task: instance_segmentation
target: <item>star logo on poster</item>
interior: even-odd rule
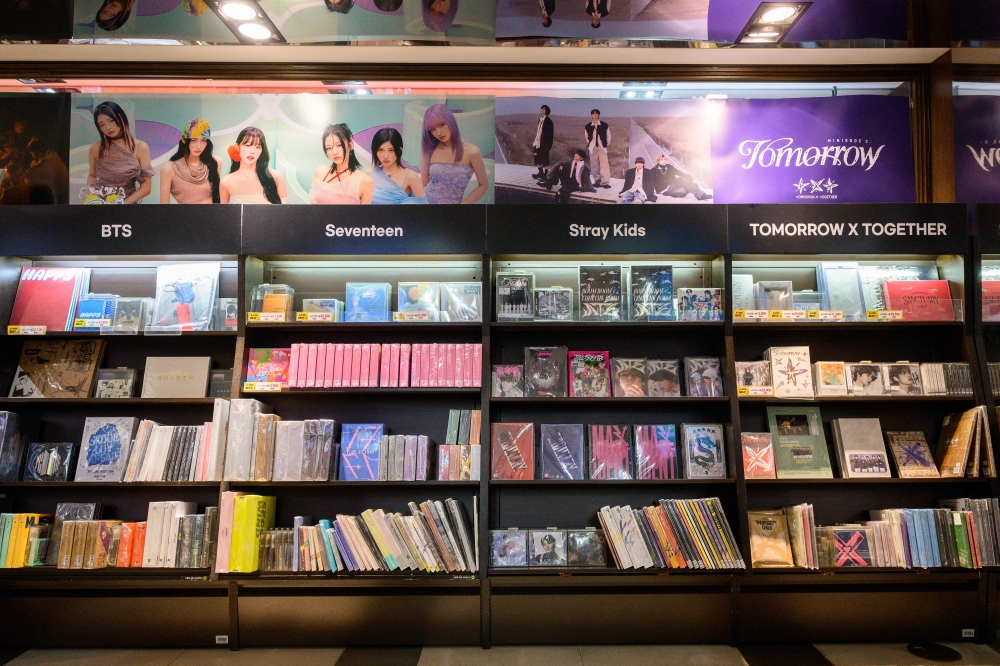
[[[809,187],[809,183],[804,181],[801,177],[799,183],[794,183],[793,185],[797,190],[799,194],[802,194],[805,188]]]
[[[826,182],[823,186],[829,194],[833,193],[834,188],[840,186],[829,178],[827,178]]]
[[[822,193],[824,185],[822,179],[818,181],[812,180],[809,181],[810,193],[815,193],[819,192]]]

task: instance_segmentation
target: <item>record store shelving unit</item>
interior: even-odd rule
[[[109,268],[107,290],[127,293],[121,271],[169,256],[224,259],[223,295],[239,297],[241,323],[235,335],[109,337],[105,366],[143,367],[145,355],[209,354],[215,367],[235,367],[231,397],[256,397],[284,417],[384,423],[395,433],[425,433],[443,442],[448,409],[482,409],[482,468],[479,482],[120,484],[0,485],[15,510],[53,511],[56,501],[102,501],[107,516],[142,520],[150,500],[186,499],[217,506],[221,490],[244,490],[277,496],[276,527],[290,527],[295,514],[319,518],[373,507],[404,511],[408,501],[457,498],[470,518],[477,498],[480,575],[333,575],[300,573],[214,574],[204,570],[133,569],[65,572],[48,569],[0,569],[0,605],[17,604],[18,613],[0,625],[0,645],[211,645],[224,635],[229,645],[468,644],[607,642],[745,642],[767,640],[960,640],[972,628],[974,641],[990,641],[997,631],[997,572],[964,570],[621,571],[614,569],[489,569],[489,529],[596,526],[595,511],[606,504],[650,505],[660,498],[719,497],[749,565],[746,510],[812,502],[820,524],[861,519],[871,507],[935,507],[938,498],[998,496],[996,479],[746,482],[738,446],[742,430],[766,430],[765,406],[774,400],[738,398],[733,360],[756,360],[768,345],[810,345],[813,360],[969,361],[974,371],[973,398],[816,399],[824,417],[877,416],[885,428],[922,428],[933,447],[944,415],[981,403],[990,409],[994,447],[1000,440],[983,359],[990,357],[989,325],[980,324],[978,255],[966,235],[964,207],[951,205],[779,206],[617,206],[540,206],[370,207],[362,224],[402,229],[391,237],[338,237],[329,230],[358,225],[354,209],[274,206],[0,208],[0,324],[9,316],[20,266],[27,261],[77,261]],[[685,282],[728,290],[734,271],[784,276],[806,289],[817,260],[903,257],[935,262],[965,306],[965,323],[737,323],[727,303],[724,322],[603,323],[495,322],[493,278],[499,269],[516,268],[535,271],[541,285],[575,286],[575,266],[599,263],[670,262]],[[724,423],[728,478],[714,481],[489,481],[489,423],[521,420],[539,423]],[[243,393],[241,378],[250,348],[338,342],[483,342],[483,386],[479,389],[294,389],[277,393]],[[523,363],[523,347],[537,345],[608,351],[611,356],[669,358],[699,355],[723,357],[725,398],[603,399],[489,398],[490,363]],[[268,281],[291,284],[298,299],[341,292],[346,280],[396,282],[407,280],[484,280],[483,324],[404,324],[244,323],[252,287]],[[122,414],[181,424],[209,420],[210,400],[178,404],[143,401],[1,401],[0,408],[22,413],[29,439],[79,441],[83,417]],[[755,222],[831,222],[932,221],[947,225],[948,235],[934,238],[754,238],[747,230]],[[9,382],[23,338],[0,337],[0,379]],[[570,225],[624,227],[602,239],[569,235]],[[106,236],[105,225],[132,224],[130,237]]]

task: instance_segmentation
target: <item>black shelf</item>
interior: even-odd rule
[[[545,479],[523,480],[490,480],[488,485],[493,486],[515,487],[522,486],[528,487],[547,486],[578,487],[653,486],[688,485],[732,485],[736,483],[735,479],[727,478],[725,479],[666,479],[662,480],[634,479],[599,480],[588,479],[584,480],[553,480]]]
[[[0,481],[0,487],[23,487],[30,488],[34,487],[55,488],[85,488],[89,487],[98,488],[189,488],[218,487],[221,482],[215,481],[208,481],[152,482],[78,482],[74,481],[60,482],[35,482],[25,481],[11,482]]]
[[[280,395],[284,396],[293,395],[367,395],[365,394],[403,396],[459,394],[480,395],[481,387],[446,387],[424,388],[370,388],[356,387],[354,388],[326,388],[284,389],[280,391],[246,391],[241,389],[242,394],[255,396]]]
[[[252,322],[248,322],[245,327],[249,330],[294,331],[341,331],[362,332],[399,330],[403,331],[424,330],[453,331],[481,331],[483,322]]]
[[[297,488],[318,487],[326,488],[337,487],[395,488],[402,487],[408,488],[431,487],[478,487],[481,482],[468,480],[456,481],[426,480],[422,481],[336,481],[229,481],[230,488],[236,486],[273,487],[293,487]]]
[[[811,398],[797,398],[766,396],[739,396],[739,403],[761,402],[766,403],[777,403],[789,405],[794,404],[829,403],[835,402],[842,403],[884,402],[899,403],[938,402],[968,402],[977,400],[974,396],[936,395],[906,396],[897,396],[884,395],[880,396],[818,396]]]
[[[214,405],[215,398],[122,398],[118,399],[102,398],[0,398],[0,404],[13,404],[42,406],[50,404],[101,405],[174,405],[179,406],[192,405]]]
[[[962,321],[883,321],[879,322],[827,321],[828,322],[801,320],[755,322],[735,320],[734,327],[743,330],[758,328],[765,329],[787,329],[791,330],[808,329],[833,330],[841,329],[856,330],[875,330],[899,328],[943,328],[948,329],[961,328],[966,324]]]
[[[634,398],[612,397],[600,398],[564,397],[515,397],[503,398],[497,397],[491,398],[490,402],[500,404],[578,404],[582,405],[593,404],[649,405],[671,403],[681,403],[685,404],[700,403],[729,403],[729,397],[695,397],[681,396],[679,397],[656,397]]]
[[[746,479],[746,485],[751,486],[788,485],[876,485],[915,484],[919,485],[934,484],[952,484],[956,483],[969,484],[989,483],[995,479],[988,477],[977,477],[973,478],[961,477],[953,478],[860,478],[856,479],[844,478],[796,479]]]
[[[102,334],[98,331],[54,331],[48,332],[44,335],[8,335],[4,328],[0,334],[7,337],[28,339],[39,338],[80,338],[93,337],[107,340],[118,339],[133,339],[139,337],[172,338],[205,337],[230,337],[234,338],[238,336],[238,331],[184,331],[177,333],[148,333],[144,331],[139,331],[135,333],[120,333]]]
[[[711,328],[721,328],[725,325],[723,321],[679,321],[645,322],[621,321],[615,322],[571,321],[542,321],[504,322],[492,322],[490,326],[491,330],[514,330],[547,329],[564,330],[562,329],[611,331],[630,330],[636,330],[649,332],[662,331],[675,328],[686,329]]]

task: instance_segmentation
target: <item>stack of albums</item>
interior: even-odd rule
[[[894,363],[863,361],[859,362],[825,361],[811,362],[809,346],[795,347],[771,347],[766,350],[762,361],[737,361],[735,365],[738,391],[741,396],[773,396],[781,398],[809,398],[827,396],[895,396],[899,397],[933,395],[973,396],[970,368],[968,363],[917,363],[901,360]]]
[[[722,397],[724,393],[720,358],[709,357],[689,357],[681,359],[611,358],[608,351],[571,351],[564,347],[525,347],[525,365],[492,365],[492,397],[644,398],[649,397],[680,397],[682,393],[682,379],[688,397]]]
[[[496,275],[496,312],[498,321],[582,321],[601,322],[631,321],[640,322],[671,321],[723,321],[722,290],[701,285],[679,286],[674,285],[673,267],[669,265],[634,265],[630,267],[602,265],[578,267],[576,288],[561,286],[536,286],[536,274],[522,271],[500,272]]]
[[[491,530],[491,568],[522,567],[608,567],[607,546],[604,532],[595,528],[523,530],[513,528],[506,530]]]
[[[420,504],[409,502],[410,515],[369,509],[356,516],[338,514],[335,520],[321,519],[314,526],[310,517],[295,516],[293,528],[268,529],[263,535],[260,564],[261,571],[337,572],[474,573],[478,571],[478,541],[476,502],[473,507],[473,525],[469,525],[463,506],[453,498],[443,502],[429,500]]]
[[[723,427],[719,424],[681,424],[680,429],[680,447],[677,441],[677,426],[672,424],[656,425],[635,424],[541,424],[537,457],[533,423],[493,423],[491,427],[491,479],[496,480],[641,480],[727,478]]]

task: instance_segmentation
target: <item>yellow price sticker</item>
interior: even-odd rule
[[[783,319],[783,310],[768,310],[768,319]]]
[[[7,329],[7,335],[45,335],[47,332],[47,326],[43,325],[9,325]]]
[[[279,382],[244,382],[243,389],[246,392],[280,392],[282,388],[282,384]]]
[[[746,386],[737,386],[737,392],[738,396],[750,396],[750,387]]]
[[[296,322],[333,322],[333,312],[296,312]]]
[[[733,318],[736,319],[745,319],[746,317],[746,311],[742,309],[737,309],[739,310],[734,310],[733,314]]]

